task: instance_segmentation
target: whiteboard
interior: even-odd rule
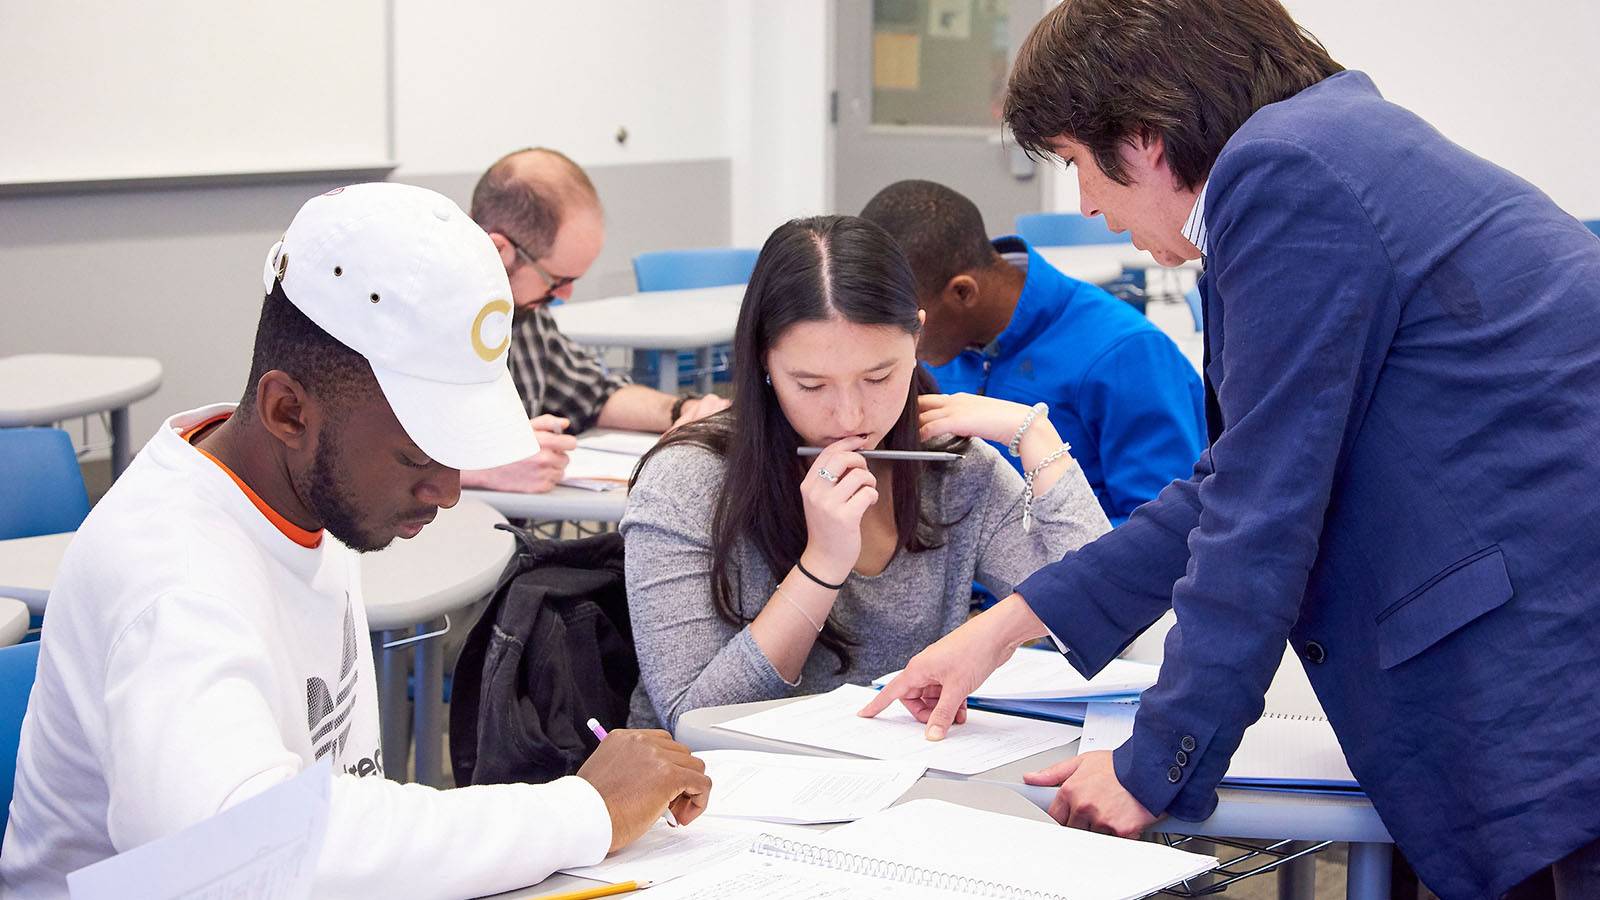
[[[389,17],[388,0],[273,0],[269,4],[244,0],[0,0],[0,185],[365,168],[390,160]]]

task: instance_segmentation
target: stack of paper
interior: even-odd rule
[[[638,432],[608,432],[579,438],[579,447],[568,453],[568,463],[561,484],[596,491],[624,490],[639,461],[661,438],[658,434]]]
[[[1086,702],[1131,699],[1155,684],[1159,669],[1157,665],[1114,659],[1092,679],[1086,679],[1059,653],[1053,650],[1024,648],[1018,651],[968,697],[968,707],[1074,724],[1083,724]],[[894,671],[874,681],[880,688],[900,673]]]
[[[709,750],[694,754],[704,762],[714,787],[705,815],[722,818],[749,819],[792,824],[817,824],[852,821],[889,807],[921,777],[926,769],[920,764],[890,761],[829,758],[740,750]]]
[[[860,718],[856,713],[876,694],[872,688],[846,684],[828,693],[721,723],[717,727],[764,738],[876,759],[898,760],[958,774],[976,774],[1076,741],[1082,729],[1074,726],[971,710],[964,725],[951,729],[944,741],[927,741],[924,726],[897,703],[873,719]]]
[[[635,842],[609,855],[599,864],[560,870],[567,874],[614,884],[630,881],[662,883],[748,852],[759,837],[764,834],[796,839],[810,839],[815,833],[801,828],[756,822],[703,816],[687,826],[669,827],[665,821],[660,821]]]

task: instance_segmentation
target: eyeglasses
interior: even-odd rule
[[[550,272],[538,263],[534,257],[529,253],[517,242],[508,235],[501,233],[514,250],[541,278],[547,285],[546,294],[540,300],[549,300],[561,289],[575,282],[579,276],[557,276]]]

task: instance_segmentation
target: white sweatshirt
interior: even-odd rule
[[[19,898],[66,897],[66,873],[191,825],[289,778],[322,756],[332,756],[334,777],[329,825],[317,872],[316,897],[447,898],[494,893],[538,882],[555,869],[600,862],[611,840],[609,816],[597,791],[576,776],[541,785],[476,786],[443,791],[383,778],[374,672],[356,554],[328,535],[300,532],[246,492],[227,470],[185,441],[181,432],[232,410],[226,403],[169,418],[86,520],[66,553],[49,600],[38,671],[21,737],[14,798],[0,858],[0,885]]]

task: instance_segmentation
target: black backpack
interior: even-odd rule
[[[528,530],[503,525],[522,545],[503,575],[487,609],[470,632],[455,667],[450,714],[450,754],[457,785],[522,782],[541,783],[575,773],[597,744],[585,723],[592,716],[607,728],[624,726],[639,672],[628,616],[621,535],[613,532],[575,540],[544,540]]]

